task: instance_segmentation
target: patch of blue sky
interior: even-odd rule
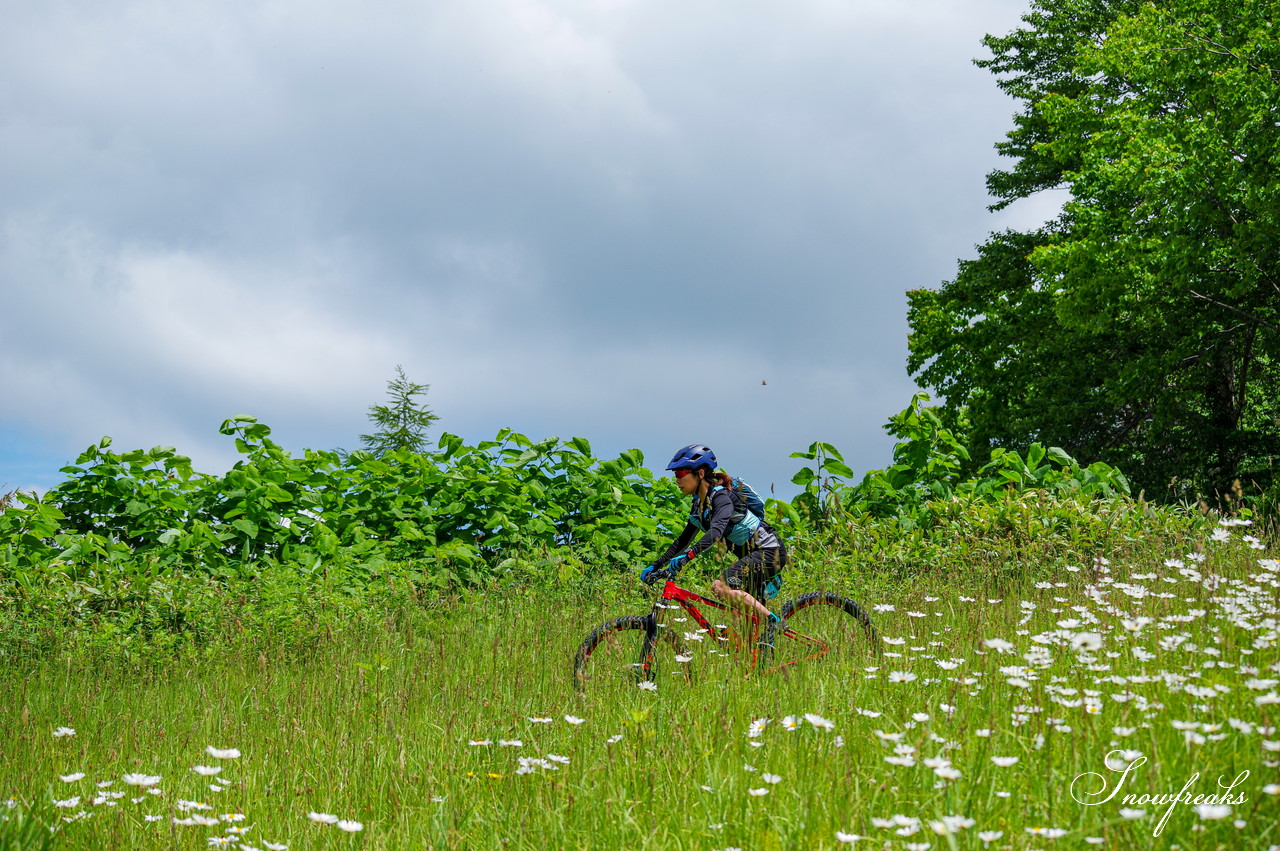
[[[14,489],[44,491],[56,485],[65,477],[58,469],[72,462],[75,458],[58,449],[32,431],[15,426],[0,426],[0,493],[6,493]]]

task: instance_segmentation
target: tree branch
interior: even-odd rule
[[[1205,295],[1199,293],[1193,290],[1187,289],[1190,294],[1195,297],[1206,301],[1210,303],[1228,310],[1254,323],[1265,327],[1275,331],[1280,332],[1280,327],[1266,320],[1251,314],[1237,307],[1224,303]]]
[[[1210,38],[1195,33],[1189,30],[1184,30],[1184,34],[1193,40],[1212,46],[1215,50],[1205,49],[1210,53],[1229,57],[1246,65],[1251,71],[1264,72],[1272,78],[1276,78],[1276,71],[1251,61],[1239,55],[1226,46]]]

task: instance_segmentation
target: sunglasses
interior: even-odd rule
[[[686,468],[673,470],[674,478],[678,480],[691,473],[693,470]]]

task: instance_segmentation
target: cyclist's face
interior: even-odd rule
[[[678,486],[682,493],[689,495],[693,493],[697,488],[699,483],[699,479],[696,472],[688,469],[678,469],[673,472]]]

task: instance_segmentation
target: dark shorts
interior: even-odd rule
[[[758,601],[763,601],[767,598],[766,587],[770,581],[780,575],[787,562],[787,554],[783,547],[769,547],[750,552],[725,570],[722,580],[732,589],[745,591]]]

